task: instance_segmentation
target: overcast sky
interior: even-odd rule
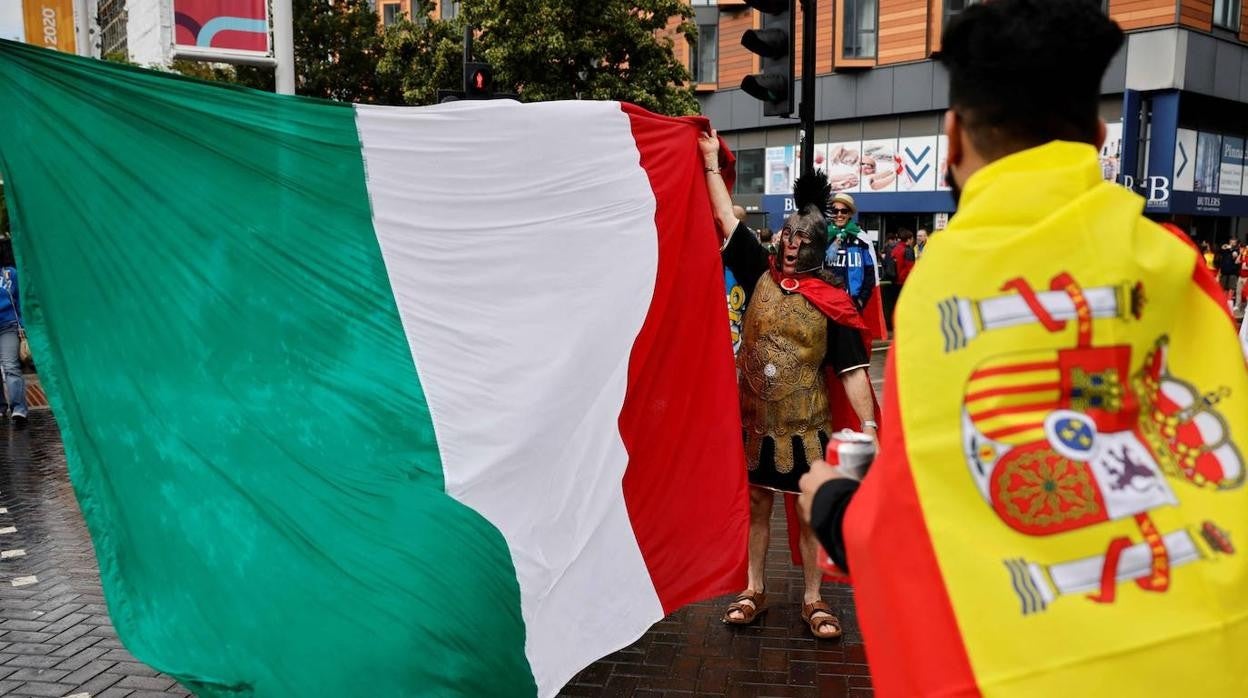
[[[0,38],[22,40],[23,36],[22,4],[21,0],[0,0]]]

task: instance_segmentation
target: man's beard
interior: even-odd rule
[[[955,204],[955,210],[960,203],[960,198],[962,193],[962,189],[953,176],[952,168],[947,168],[945,174],[945,185],[949,188]]]

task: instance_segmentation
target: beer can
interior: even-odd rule
[[[864,477],[876,455],[875,441],[869,435],[847,429],[832,434],[825,453],[825,460],[830,464],[837,467],[845,476],[859,481]]]

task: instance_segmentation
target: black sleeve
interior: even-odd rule
[[[751,297],[758,280],[768,269],[768,252],[752,231],[743,223],[739,223],[722,254],[724,263],[732,272],[745,291],[747,298]]]
[[[811,526],[812,530],[828,555],[838,567],[848,573],[850,569],[846,557],[843,532],[843,521],[848,507],[859,487],[859,482],[847,479],[835,479],[824,484],[815,494],[811,510]]]
[[[837,373],[841,374],[857,368],[870,366],[870,356],[860,331],[854,328],[848,327],[829,320],[828,325],[827,352],[825,359],[825,363],[832,366]]]

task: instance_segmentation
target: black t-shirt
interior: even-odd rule
[[[731,270],[746,294],[746,307],[749,308],[749,300],[763,274],[769,273],[769,254],[750,229],[743,223],[739,223],[723,253],[724,264]],[[839,324],[828,319],[827,351],[824,363],[831,366],[840,374],[869,366],[870,358],[859,330]]]

